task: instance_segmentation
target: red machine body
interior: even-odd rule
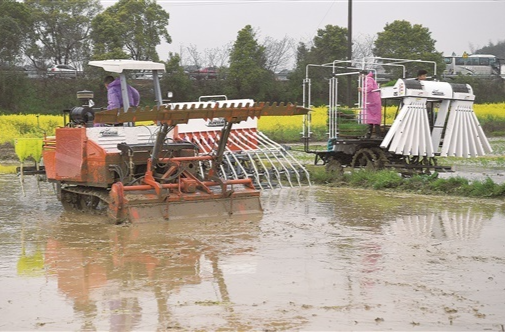
[[[233,125],[249,119],[267,115],[289,115],[306,114],[307,110],[295,105],[257,103],[246,106],[231,103],[217,107],[206,107],[181,109],[177,106],[156,107],[152,110],[132,109],[125,113],[115,110],[95,113],[95,122],[112,126],[102,127],[73,126],[56,129],[56,136],[44,139],[43,156],[47,179],[58,184],[58,196],[64,205],[83,210],[105,209],[113,222],[136,221],[155,218],[172,219],[191,217],[226,216],[233,214],[247,214],[261,212],[260,191],[254,186],[251,178],[231,179],[223,178],[220,168],[225,150],[230,146],[238,146],[255,142],[230,143],[230,134]],[[185,141],[180,139],[181,134],[172,130],[179,124],[187,123],[191,119],[221,119],[223,126],[218,134],[200,133],[187,133]],[[203,139],[214,140],[207,151],[201,151],[194,141]],[[118,123],[132,123],[150,120],[158,124],[147,126],[117,126]]]

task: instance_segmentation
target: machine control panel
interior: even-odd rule
[[[411,79],[398,79],[394,86],[386,87],[381,88],[381,99],[398,99],[406,97],[418,97],[438,100],[449,99],[473,100],[474,98],[472,88],[466,84],[457,84],[445,82],[431,81],[422,81]]]

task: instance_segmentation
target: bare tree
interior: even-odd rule
[[[372,57],[374,56],[373,51],[374,44],[376,37],[376,35],[359,35],[355,40],[353,43],[353,51],[352,51],[354,59],[360,59],[368,57]]]
[[[181,47],[181,63],[185,66],[189,66],[198,68],[198,69],[206,67],[217,67],[219,68],[228,66],[231,43],[229,43],[221,47],[217,47],[203,50],[203,56],[194,44],[187,47]]]
[[[473,43],[469,43],[469,47],[470,53],[473,53],[471,54],[475,53],[476,49],[478,49],[481,47],[476,47]]]
[[[187,52],[189,58],[188,62],[189,61],[188,65],[193,66],[197,68],[201,68],[203,62],[200,53],[197,48],[196,45],[190,44],[191,45],[185,48]]]
[[[231,42],[221,47],[218,47],[204,50],[205,58],[205,63],[210,67],[216,67],[220,68],[224,67],[228,64],[229,60],[229,56],[231,47]]]
[[[293,61],[294,57],[295,44],[293,39],[289,37],[285,36],[283,39],[277,40],[271,37],[266,37],[263,43],[264,48],[265,46],[266,65],[266,69],[276,73],[278,70],[285,69],[293,65],[291,62]]]

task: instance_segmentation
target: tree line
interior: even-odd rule
[[[301,83],[306,76],[307,65],[330,63],[336,59],[347,60],[347,28],[334,25],[330,25],[318,30],[312,41],[296,43],[288,37],[278,40],[268,37],[260,43],[253,27],[249,25],[238,31],[236,41],[223,47],[205,51],[203,55],[192,45],[179,54],[170,52],[165,60],[160,58],[155,48],[163,42],[171,43],[168,27],[170,15],[154,0],[120,0],[104,10],[98,0],[25,0],[21,2],[13,0],[1,0],[0,5],[0,67],[11,68],[28,62],[33,67],[44,72],[50,64],[69,64],[83,70],[87,75],[72,82],[65,82],[65,89],[61,88],[61,81],[48,79],[28,80],[15,71],[0,71],[0,109],[4,112],[54,112],[56,107],[70,107],[75,101],[75,91],[87,88],[103,95],[100,73],[85,65],[89,60],[126,59],[164,61],[167,71],[162,80],[163,89],[174,93],[174,101],[196,100],[200,95],[225,94],[232,98],[252,98],[259,101],[279,101],[302,102]],[[437,62],[438,71],[442,72],[445,66],[442,54],[435,49],[435,43],[428,28],[402,20],[398,20],[385,25],[384,30],[373,37],[356,39],[353,44],[353,58],[372,57],[418,59]],[[332,74],[325,70],[314,70],[312,77],[313,104],[327,104],[327,79]],[[206,65],[218,68],[216,79],[208,80],[193,80],[184,69],[189,64],[199,69]],[[289,63],[293,64],[289,71],[288,80],[279,81],[275,74]],[[407,69],[407,76],[414,76],[420,65],[409,65]],[[338,98],[344,100],[348,82],[343,82]],[[48,104],[39,101],[49,95]],[[66,89],[71,87],[77,89],[69,94]]]

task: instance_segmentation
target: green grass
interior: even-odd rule
[[[489,178],[482,180],[474,180],[472,181],[462,177],[453,177],[445,179],[439,178],[436,173],[429,175],[418,175],[407,178],[402,177],[398,172],[391,170],[370,171],[362,170],[357,170],[338,175],[326,173],[323,167],[314,168],[310,166],[311,179],[314,184],[321,184],[333,186],[363,188],[377,190],[385,190],[430,195],[445,195],[480,198],[498,198],[505,197],[505,184],[498,184]]]
[[[459,176],[444,178],[438,178],[438,174],[426,175],[419,175],[405,178],[395,170],[368,171],[362,170],[347,171],[342,174],[328,174],[322,164],[314,165],[314,155],[303,152],[303,146],[299,144],[291,145],[291,153],[301,162],[305,164],[311,176],[311,181],[315,184],[344,187],[363,188],[375,190],[384,190],[431,195],[444,195],[485,198],[505,198],[505,184],[497,184],[490,177],[482,180],[472,180]],[[438,164],[454,166],[461,165],[469,165],[479,167],[500,167],[505,166],[505,138],[490,138],[490,143],[493,150],[492,154],[476,158],[437,158]],[[324,141],[317,145],[312,145],[310,150],[325,150]]]

